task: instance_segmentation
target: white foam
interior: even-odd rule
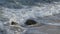
[[[2,11],[5,13],[3,15],[11,20],[11,18],[14,22],[16,19],[16,23],[17,21],[20,25],[24,25],[24,23],[27,19],[32,18],[42,17],[49,16],[51,15],[60,13],[60,4],[56,5],[58,4],[46,4],[48,5],[44,5],[43,7],[34,6],[30,8],[24,7],[26,8],[18,9],[14,9],[4,8],[4,6]],[[56,24],[50,23],[46,23],[52,25],[56,25],[57,23]],[[60,25],[59,23],[58,25]]]

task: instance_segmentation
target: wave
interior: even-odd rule
[[[60,20],[59,17],[59,15],[57,16],[54,15],[60,14],[60,4],[59,0],[52,0],[54,1],[50,0],[52,1],[45,0],[47,1],[43,0],[0,0],[0,7],[1,11],[0,9],[1,12],[0,13],[2,12],[4,13],[0,14],[0,16],[2,15],[2,17],[1,16],[0,18],[1,18],[0,20],[2,24],[3,25],[0,25],[5,27],[1,27],[1,29],[4,28],[8,31],[8,34],[14,34],[14,32],[9,29],[10,27],[11,26],[7,26],[10,24],[7,25],[8,22],[9,24],[11,21],[15,21],[20,25],[18,26],[22,25],[26,25],[24,24],[27,19],[33,19],[39,23],[39,26],[41,22],[42,23],[48,25],[53,25],[60,26],[59,22],[58,24],[57,21],[55,23],[55,19],[56,20]],[[26,28],[21,28],[24,29]],[[52,20],[54,21],[51,21]],[[13,28],[13,27],[12,26],[12,28]],[[28,29],[28,28],[27,27],[27,29]],[[23,32],[23,34],[24,34],[24,33]],[[6,25],[5,25],[5,24],[6,24]]]

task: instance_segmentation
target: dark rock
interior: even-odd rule
[[[16,25],[17,23],[13,21],[12,20],[11,25]]]
[[[29,19],[24,23],[27,25],[33,25],[37,23],[36,21]]]

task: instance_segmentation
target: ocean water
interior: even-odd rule
[[[60,28],[60,0],[0,0],[0,34],[60,34],[59,30],[60,32],[60,30],[59,26]],[[25,24],[23,23],[25,23],[27,19],[32,19],[36,21],[37,23],[37,25],[30,26]],[[16,25],[11,25],[12,20],[13,21],[17,23]],[[45,25],[41,25],[41,23],[43,24]]]

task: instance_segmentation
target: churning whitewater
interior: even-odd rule
[[[43,25],[48,25],[48,26],[51,25],[51,26],[60,26],[60,21],[59,20],[60,20],[60,16],[59,15],[60,15],[60,0],[53,0],[53,1],[52,0],[51,1],[50,0],[48,1],[48,0],[44,1],[43,0],[0,0],[0,34],[49,34],[47,31],[49,31],[50,32],[50,28],[48,28],[48,30],[45,32],[44,29],[43,29],[43,32],[42,29],[41,29],[42,27],[41,28],[39,28],[42,22]],[[32,19],[32,20],[35,20],[37,22],[37,25],[34,26],[32,25],[32,26],[26,25],[25,22],[27,21],[27,19]],[[56,31],[57,29],[56,27],[55,30],[52,31]],[[13,25],[11,25],[11,22]],[[46,28],[43,26],[43,28]],[[51,28],[51,31],[53,28]],[[12,22],[13,20],[14,22]],[[17,23],[15,24],[15,23]],[[35,27],[36,26],[36,27]],[[50,33],[51,34],[51,33]],[[53,33],[52,33],[53,34]]]

